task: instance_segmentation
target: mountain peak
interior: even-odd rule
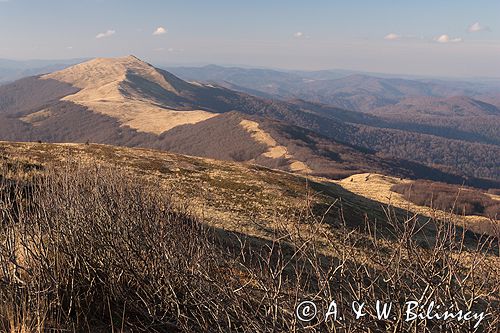
[[[135,60],[134,59],[138,61],[145,62],[136,56],[131,54],[125,57],[126,58],[127,58],[131,60]]]
[[[115,95],[122,92],[124,83],[128,83],[135,78],[139,77],[144,80],[148,81],[160,86],[167,91],[177,94],[179,92],[174,88],[174,84],[170,82],[162,72],[149,64],[132,55],[115,58],[96,58],[89,61],[72,66],[63,70],[42,76],[42,79],[52,79],[70,84],[81,89],[94,92],[101,91],[96,97],[109,98],[111,92],[114,91],[111,95]],[[129,89],[131,84],[128,84]],[[133,93],[129,90],[128,93]]]
[[[41,79],[63,82],[79,89],[77,93],[64,97],[64,101],[75,103],[95,112],[117,119],[119,123],[142,132],[158,134],[179,125],[198,122],[214,116],[213,113],[197,110],[190,106],[185,106],[179,102],[184,100],[183,96],[199,88],[184,81],[165,71],[158,69],[134,56],[130,55],[125,57],[113,58],[97,58],[41,77]],[[180,111],[190,111],[184,114]]]

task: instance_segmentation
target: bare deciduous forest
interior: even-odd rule
[[[402,194],[406,199],[419,205],[426,206],[458,214],[471,215],[481,215],[493,219],[497,219],[500,215],[500,205],[498,201],[479,191],[474,189],[441,183],[425,181],[417,181],[409,183],[395,185],[390,189],[396,192]]]

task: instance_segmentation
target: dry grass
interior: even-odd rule
[[[377,201],[378,202],[396,207],[419,214],[426,217],[437,219],[444,219],[449,220],[472,231],[480,233],[486,232],[493,235],[497,235],[500,230],[500,226],[498,221],[487,217],[474,215],[468,216],[457,214],[444,210],[440,210],[435,207],[429,207],[424,205],[420,205],[405,198],[402,194],[392,191],[391,188],[396,185],[403,185],[410,184],[412,180],[404,180],[399,178],[375,174],[370,174],[367,173],[354,175],[337,182],[344,188],[354,193]]]
[[[158,135],[175,127],[188,124],[194,124],[218,116],[216,114],[200,110],[180,111],[161,107],[150,102],[138,100],[126,99],[118,101],[111,101],[107,100],[101,101],[77,102],[95,112],[117,119],[122,126],[126,126],[139,131]]]
[[[143,76],[149,80],[156,82],[164,89],[171,92],[177,93],[177,90],[152,66],[132,56],[118,58],[97,58],[68,68],[63,70],[42,76],[42,79],[53,79],[71,84],[76,87],[84,90],[81,91],[82,95],[87,93],[92,96],[91,91],[98,91],[98,89],[112,84],[117,81],[124,80],[128,71]]]
[[[166,92],[178,93],[176,89],[152,66],[141,61],[134,57],[130,56],[125,58],[111,59],[101,58],[73,66],[64,70],[42,76],[42,79],[52,79],[71,84],[73,86],[81,89],[78,93],[66,96],[63,100],[70,101],[88,108],[93,111],[117,119],[121,125],[130,127],[139,131],[158,135],[175,127],[186,124],[194,124],[216,116],[216,114],[200,110],[178,111],[163,105],[158,105],[146,97],[141,95],[142,87],[137,86],[131,89],[128,84],[127,78],[129,74],[137,75],[157,85]],[[35,116],[25,118],[29,122],[36,120]]]
[[[243,120],[239,123],[244,129],[250,133],[252,137],[258,142],[264,144],[268,147],[268,150],[261,156],[274,159],[279,159],[281,158],[287,160],[290,171],[306,174],[313,172],[305,163],[294,158],[294,156],[288,152],[288,149],[284,146],[279,145],[270,134],[261,129],[258,123],[253,121],[247,120]]]
[[[14,143],[0,143],[0,159],[2,154],[10,160],[41,165],[48,163],[61,164],[70,159],[77,159],[82,163],[93,164],[97,163],[110,167],[118,166],[131,175],[139,176],[156,183],[158,187],[165,189],[174,189],[177,195],[173,200],[190,202],[188,209],[195,215],[214,226],[233,231],[243,232],[260,237],[266,237],[267,222],[272,219],[276,211],[281,212],[301,209],[307,192],[307,180],[299,176],[256,166],[187,156],[144,149],[134,149],[101,145]],[[327,207],[337,199],[338,194],[333,190],[329,196],[315,191],[314,204],[322,205]],[[259,222],[262,227],[256,227],[255,222]]]
[[[416,237],[422,225],[413,217],[403,221],[389,209],[386,213],[387,231],[367,220],[364,231],[350,229],[341,215],[342,225],[334,227],[327,225],[322,217],[312,213],[311,200],[306,200],[303,209],[292,215],[277,213],[268,231],[268,240],[208,227],[173,202],[177,194],[174,188],[158,191],[157,183],[132,174],[123,168],[77,163],[69,159],[57,165],[45,164],[44,171],[5,164],[2,172],[0,204],[2,222],[0,233],[0,330],[11,332],[72,331],[207,332],[322,332],[335,330],[341,332],[377,331],[460,332],[496,332],[500,319],[498,239],[486,238],[467,244],[461,231],[448,222],[428,221],[436,231],[431,240]],[[492,314],[475,329],[473,323],[422,321],[376,320],[372,308],[363,319],[355,320],[348,310],[350,302],[360,300],[373,305],[377,299],[397,302],[418,299],[425,305],[433,301],[460,309],[484,311]],[[314,299],[321,310],[333,299],[340,303],[344,321],[325,321],[323,316],[310,323],[299,322],[294,313],[295,306],[305,299]],[[331,255],[326,255],[319,248],[330,248]]]

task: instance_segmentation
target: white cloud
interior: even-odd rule
[[[301,38],[305,36],[303,32],[297,32],[292,35],[296,38]]]
[[[398,40],[402,38],[402,36],[395,33],[391,33],[387,34],[384,38],[385,40],[389,40],[393,41],[394,40]]]
[[[163,27],[158,27],[153,33],[153,35],[162,35],[167,33],[169,31]]]
[[[103,32],[96,35],[96,38],[99,39],[109,37],[115,34],[117,32],[114,30],[108,30],[105,32]]]
[[[473,33],[483,31],[490,31],[490,29],[488,26],[484,26],[479,23],[480,22],[476,22],[474,23],[468,27],[467,31]]]
[[[456,43],[464,41],[461,39],[463,38],[455,37],[457,38],[452,38],[448,35],[446,33],[435,38],[434,40],[439,43]]]

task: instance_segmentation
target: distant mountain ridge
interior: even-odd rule
[[[86,59],[51,60],[32,60],[20,61],[5,59],[0,59],[0,84],[17,80],[25,77],[43,74],[57,71],[78,63],[86,61]]]
[[[230,68],[218,66],[206,66],[204,67],[189,67],[169,68],[172,72],[185,79],[220,84],[232,89],[267,98],[285,100],[295,103],[312,103],[317,105],[324,105],[323,109],[340,108],[345,110],[361,112],[376,116],[378,120],[363,124],[379,127],[398,129],[448,138],[496,145],[500,144],[500,118],[497,111],[500,106],[500,80],[489,79],[481,81],[475,80],[471,82],[420,78],[399,78],[392,76],[379,77],[350,71],[319,71],[315,72],[297,71],[280,72],[275,70]]]
[[[399,78],[394,75],[380,76],[369,74],[357,73],[353,71],[318,71],[314,72],[300,71],[284,71],[261,69],[253,69],[210,65],[202,67],[168,67],[169,71],[186,80],[217,83],[218,84],[228,84],[269,94],[285,99],[298,98],[320,103],[333,105],[351,110],[367,112],[375,106],[381,106],[399,101],[404,98],[419,96],[445,97],[458,96],[467,96],[471,97],[483,94],[490,94],[500,90],[500,79],[480,82],[447,81],[434,79],[412,78]]]
[[[374,109],[372,113],[383,115],[394,114],[406,114],[414,116],[430,115],[443,116],[479,116],[500,115],[500,109],[491,104],[465,96],[456,96],[444,98],[434,97],[426,97],[412,97],[406,98],[394,105]]]
[[[91,142],[140,147],[149,147],[181,153],[244,162],[250,162],[294,172],[337,178],[360,172],[376,172],[415,178],[442,179],[455,183],[467,182],[484,187],[496,186],[494,182],[483,181],[473,177],[497,178],[494,167],[481,161],[488,158],[494,166],[500,153],[498,147],[452,140],[421,134],[410,134],[400,130],[380,127],[381,120],[374,116],[306,102],[286,102],[256,97],[215,85],[184,81],[170,73],[156,68],[133,56],[121,58],[96,59],[50,74],[25,79],[0,87],[0,139],[14,141]],[[467,156],[478,154],[468,165],[457,164],[448,158],[457,154]],[[442,151],[425,151],[430,142]]]

